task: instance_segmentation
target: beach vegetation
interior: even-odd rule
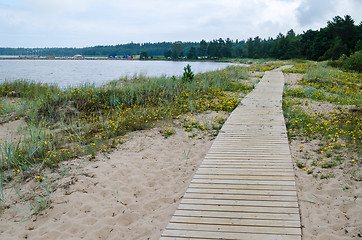
[[[330,66],[337,68],[341,68],[345,70],[354,71],[361,73],[362,71],[362,50],[359,50],[354,53],[349,57],[348,57],[344,54],[337,60],[332,60],[327,63]]]
[[[289,69],[283,70],[284,73],[303,73],[304,75],[295,85],[286,84],[283,96],[283,109],[288,131],[288,136],[290,141],[299,140],[308,144],[313,148],[315,141],[319,142],[318,146],[313,149],[314,153],[310,161],[307,158],[305,162],[298,162],[296,166],[308,169],[314,167],[318,168],[317,174],[324,178],[326,176],[331,177],[324,171],[343,165],[345,170],[350,169],[349,173],[352,178],[361,180],[360,175],[358,171],[362,162],[362,113],[361,109],[362,103],[362,74],[357,72],[353,72],[342,69],[328,67],[326,63],[300,63]],[[352,167],[351,157],[355,166]]]
[[[254,87],[254,82],[249,81],[248,69],[241,66],[233,66],[217,71],[198,74],[193,74],[190,67],[185,66],[185,71],[187,82],[183,76],[150,78],[146,76],[136,75],[131,78],[127,77],[113,81],[101,86],[84,85],[62,89],[54,85],[43,84],[22,80],[0,82],[0,106],[1,119],[13,120],[20,119],[24,122],[25,126],[17,133],[20,137],[7,139],[0,145],[1,150],[0,159],[1,180],[0,185],[1,194],[0,204],[6,207],[9,194],[15,182],[20,183],[32,179],[38,182],[39,186],[31,199],[21,197],[28,205],[33,213],[38,213],[49,206],[52,192],[61,178],[57,174],[63,161],[74,159],[81,159],[92,160],[100,153],[107,154],[119,144],[126,142],[129,132],[157,127],[162,127],[161,134],[166,138],[172,136],[176,129],[172,126],[162,126],[163,124],[177,119],[190,113],[200,113],[208,111],[223,112],[229,113],[234,110],[240,101],[240,97],[251,91]],[[204,132],[214,137],[226,119],[217,118],[210,122],[183,121],[183,125],[190,124],[193,136],[204,136]],[[49,178],[49,171],[54,173],[54,177]]]
[[[188,63],[186,67],[184,67],[183,80],[185,82],[191,82],[194,78],[194,74],[191,69],[191,67]]]

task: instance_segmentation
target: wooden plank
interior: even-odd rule
[[[205,158],[205,160],[210,160],[233,161],[239,161],[243,160],[245,161],[250,160],[248,161],[253,161],[258,162],[256,161],[267,162],[276,162],[274,163],[280,162],[287,163],[291,163],[291,157],[285,156],[266,156],[268,155],[252,156],[245,155],[237,156],[217,156],[206,155]]]
[[[275,136],[271,136],[267,137],[263,136],[257,136],[255,135],[252,137],[248,135],[243,135],[221,134],[223,135],[218,135],[218,136],[214,141],[214,143],[218,145],[218,144],[223,145],[228,143],[232,144],[235,142],[245,143],[245,141],[254,141],[256,145],[262,145],[266,146],[278,144],[286,144],[288,143],[287,139],[285,139],[281,138],[281,135]]]
[[[257,167],[266,166],[272,167],[273,166],[279,167],[277,166],[284,167],[291,167],[293,166],[291,162],[280,162],[270,161],[249,162],[253,160],[213,160],[205,159],[202,163],[202,165],[206,166],[207,165],[228,165],[232,166],[236,165],[243,166],[253,166]]]
[[[222,225],[245,226],[269,227],[277,227],[296,228],[300,228],[300,221],[276,220],[255,219],[233,218],[225,218],[205,217],[183,216],[173,216],[169,222],[176,223],[192,223],[205,224]]]
[[[205,159],[203,160],[208,161],[208,160],[213,161],[222,161],[220,162],[227,161],[253,161],[258,162],[262,161],[262,163],[271,163],[275,162],[276,163],[280,162],[281,163],[291,163],[291,157],[287,155],[282,156],[272,155],[261,154],[257,155],[248,153],[250,154],[227,155],[225,154],[222,155],[218,154],[206,154]]]
[[[299,213],[299,208],[297,207],[285,207],[263,206],[249,206],[243,205],[239,206],[219,205],[215,205],[209,204],[211,205],[201,204],[180,204],[177,209],[184,210],[193,210],[214,211],[227,211],[234,212],[265,213],[282,213],[286,214],[290,213],[297,214]]]
[[[196,173],[199,174],[229,174],[246,175],[261,176],[265,175],[272,176],[294,176],[294,172],[292,170],[286,171],[266,171],[256,170],[250,171],[243,169],[217,169],[203,168],[199,168]]]
[[[296,196],[296,192],[295,189],[286,190],[284,189],[280,190],[274,189],[266,189],[248,188],[250,189],[242,188],[237,189],[227,188],[198,188],[194,188],[191,186],[185,191],[188,193],[201,193],[222,194],[234,194],[238,195],[240,194],[268,196]]]
[[[227,153],[229,154],[223,153],[209,153],[205,156],[208,158],[212,157],[225,158],[245,158],[247,157],[258,158],[273,159],[285,159],[289,161],[291,160],[290,154],[270,154],[259,152],[250,153],[252,152],[246,152],[241,154],[235,153]]]
[[[241,134],[233,134],[229,133],[231,134],[219,134],[214,141],[214,142],[219,143],[226,143],[228,142],[233,143],[233,141],[245,141],[249,140],[251,141],[258,142],[255,144],[285,144],[287,139],[284,139],[280,137],[281,133],[277,136],[270,136],[260,135],[260,136],[253,134],[254,135],[245,134],[247,133]]]
[[[215,141],[216,145],[212,145],[210,149],[210,151],[212,151],[220,149],[228,149],[238,151],[252,151],[250,152],[257,151],[263,152],[267,151],[284,153],[288,153],[289,149],[287,149],[287,143],[283,142],[284,143],[273,143],[273,144],[265,142],[262,142],[255,144],[252,143],[258,141],[254,139],[233,140],[229,140],[231,144],[227,145],[223,142],[218,142],[217,138]],[[281,136],[278,137],[281,138]]]
[[[259,153],[259,155],[284,155],[288,156],[290,154],[289,152],[285,150],[281,150],[277,149],[275,151],[270,149],[252,149],[250,150],[246,149],[242,149],[238,150],[238,149],[233,150],[229,150],[226,148],[223,150],[222,148],[219,148],[215,149],[210,149],[208,153],[212,154],[219,153],[228,153],[232,154],[239,153],[248,153],[253,155]]]
[[[265,181],[272,180],[282,180],[293,181],[295,180],[294,176],[278,176],[277,178],[274,176],[252,176],[234,175],[222,175],[214,174],[216,175],[208,174],[202,174],[204,175],[195,174],[193,178],[196,179],[225,179],[225,180],[229,179],[248,180],[267,180]]]
[[[235,145],[230,145],[226,146],[220,145],[211,147],[209,150],[211,152],[226,152],[224,151],[233,152],[258,152],[277,153],[282,153],[288,154],[289,152],[289,148],[287,149],[283,146],[270,146],[266,147],[266,146],[261,147],[257,146],[254,147],[249,149],[248,145],[239,143],[235,143]]]
[[[257,167],[253,168],[251,167],[247,168],[243,167],[231,167],[219,166],[215,167],[209,166],[203,167],[205,166],[200,166],[199,168],[200,172],[206,171],[219,171],[222,173],[223,171],[230,172],[236,172],[239,174],[243,174],[243,172],[254,173],[260,173],[258,172],[267,173],[269,174],[262,174],[265,175],[285,175],[285,173],[294,173],[293,169],[291,168],[269,168],[267,167],[263,168]]]
[[[258,234],[227,232],[221,232],[215,231],[217,232],[205,231],[195,231],[185,230],[183,231],[166,229],[163,234],[163,237],[183,237],[189,239],[210,239],[239,240],[301,240],[301,237],[296,235],[286,235],[266,234]]]
[[[224,143],[219,142],[221,141],[216,141],[209,150],[219,149],[223,149],[242,150],[266,150],[270,151],[274,150],[279,151],[284,151],[288,152],[289,148],[287,144],[281,143],[276,143],[272,144],[262,143],[254,144],[255,140],[246,140],[238,141],[234,140],[228,144],[226,142]]]
[[[224,144],[228,141],[232,144],[235,142],[238,142],[246,144],[247,142],[251,142],[252,141],[256,143],[256,147],[258,145],[266,144],[268,145],[281,144],[288,144],[288,141],[287,134],[270,135],[270,134],[267,135],[263,134],[265,135],[260,134],[260,135],[256,134],[252,137],[248,135],[236,134],[227,133],[223,133],[218,135],[214,141],[215,143]]]
[[[247,206],[268,207],[273,207],[298,208],[298,202],[293,202],[283,201],[285,202],[277,201],[271,201],[243,200],[235,200],[213,199],[185,199],[185,198],[181,200],[181,204],[187,204],[208,205],[214,205],[221,206],[219,205],[228,206]]]
[[[277,201],[286,202],[284,201],[291,202],[296,202],[298,201],[296,196],[275,196],[257,195],[237,194],[224,194],[218,193],[220,194],[204,193],[185,193],[183,199],[213,199],[234,200],[247,200],[268,201]]]
[[[229,146],[227,147],[222,146],[218,147],[214,147],[210,148],[208,153],[212,154],[215,153],[230,153],[234,154],[239,153],[239,154],[247,152],[246,153],[254,154],[256,153],[263,154],[261,153],[268,154],[283,154],[287,155],[290,154],[289,149],[283,148],[272,147],[268,148],[260,148],[248,149],[248,147],[237,147]]]
[[[200,166],[207,167],[214,167],[216,168],[221,166],[224,167],[237,167],[258,168],[293,168],[293,167],[292,163],[282,162],[256,162],[252,162],[249,160],[242,161],[242,160],[230,161],[224,160],[226,161],[214,161],[204,160]]]
[[[210,161],[215,161],[226,162],[230,161],[246,163],[265,164],[273,164],[282,163],[292,165],[291,160],[286,158],[274,158],[266,156],[247,156],[243,155],[245,156],[227,157],[223,156],[223,157],[218,156],[212,157],[214,156],[206,156],[205,158],[205,162]]]
[[[276,141],[272,142],[259,139],[259,141],[256,139],[243,138],[241,139],[233,138],[223,139],[217,138],[214,142],[212,146],[212,148],[223,147],[233,146],[238,147],[249,147],[256,148],[254,147],[266,148],[270,148],[275,147],[283,149],[289,144],[283,139],[279,136],[277,137],[280,139],[277,143]]]
[[[292,165],[278,165],[274,164],[269,165],[265,164],[253,165],[251,163],[247,164],[246,163],[242,164],[241,163],[237,164],[238,163],[232,164],[221,164],[223,163],[216,164],[212,164],[202,163],[202,165],[200,165],[200,168],[212,168],[229,169],[227,168],[236,169],[250,169],[248,170],[257,169],[271,169],[276,170],[280,169],[293,170],[292,167]]]
[[[217,158],[226,159],[249,159],[257,161],[259,160],[282,161],[288,162],[292,161],[290,155],[284,154],[279,154],[273,153],[267,154],[260,152],[251,152],[239,153],[215,152],[211,152],[206,154],[206,159],[212,158],[219,159]]]
[[[192,217],[190,216],[199,217],[222,218],[227,218],[250,219],[271,220],[292,221],[296,221],[300,226],[300,219],[299,214],[295,214],[269,213],[252,213],[234,212],[212,211],[189,210],[176,210],[173,216],[177,216]]]
[[[166,229],[171,230],[180,230],[201,231],[224,232],[247,233],[260,233],[269,234],[292,235],[301,235],[301,229],[293,227],[292,228],[288,227],[267,227],[251,226],[229,225],[222,225],[206,224],[180,223],[176,223],[170,222]]]
[[[211,179],[194,179],[190,182],[195,183],[215,184],[223,184],[228,186],[231,185],[270,185],[289,186],[295,186],[295,181],[280,181],[276,180],[272,181],[252,180],[229,180]]]
[[[291,191],[296,191],[296,190],[295,186],[275,185],[253,185],[249,184],[245,185],[228,185],[226,186],[222,184],[209,184],[195,183],[191,183],[189,187],[192,188],[214,189],[228,189],[253,190],[271,190],[284,191],[282,190]]]
[[[231,147],[235,147],[236,149],[241,148],[246,148],[250,147],[252,150],[257,148],[264,149],[270,149],[272,150],[277,148],[279,149],[283,149],[285,150],[288,144],[284,141],[287,139],[283,139],[283,141],[277,142],[273,142],[262,140],[243,138],[245,139],[235,139],[221,140],[217,137],[214,141],[213,146],[212,144],[211,149],[215,148],[219,148],[226,147],[224,148]],[[279,139],[282,140],[281,136],[278,136]],[[229,144],[227,144],[227,141],[229,141]]]

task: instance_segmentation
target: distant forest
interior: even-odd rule
[[[180,42],[138,43],[133,43],[105,46],[99,46],[80,48],[0,48],[0,55],[18,55],[41,56],[51,56],[58,57],[79,55],[86,56],[102,56],[121,57],[129,55],[139,55],[143,58],[148,58],[154,56],[165,56],[166,58],[177,59],[183,58],[194,59],[207,57],[212,59],[225,58],[251,58],[255,59],[262,58],[290,59],[295,58],[314,60],[324,60],[337,59],[344,54],[348,56],[354,52],[362,50],[362,21],[359,25],[355,25],[354,21],[348,14],[344,18],[337,16],[332,20],[327,22],[327,26],[318,30],[309,30],[298,35],[292,30],[288,31],[285,36],[281,33],[275,38],[263,39],[256,37],[245,40],[218,39],[207,42],[204,39],[199,42]]]

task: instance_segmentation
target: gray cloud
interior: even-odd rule
[[[302,27],[307,28],[305,27],[317,29],[326,26],[327,21],[332,20],[336,16],[340,16],[351,15],[353,19],[357,22],[361,21],[361,16],[360,12],[362,8],[362,0],[342,0],[344,1],[336,0],[302,0],[301,4],[296,10],[296,15],[298,20],[298,24]]]
[[[325,17],[329,13],[334,11],[336,6],[336,0],[303,0],[300,6],[297,10],[297,14],[298,22],[299,22],[301,26],[307,26],[312,24],[317,21],[319,21]]]
[[[0,7],[0,33],[2,37],[0,47],[77,47],[114,44],[132,42],[185,41],[200,41],[201,39],[210,40],[219,38],[244,39],[251,37],[260,36],[261,38],[274,37],[280,32],[284,33],[293,28],[297,33],[308,28],[316,28],[325,26],[327,21],[332,19],[336,15],[350,14],[357,22],[361,21],[361,17],[358,13],[358,7],[362,7],[360,0],[331,1],[323,0],[319,1],[313,0],[225,0],[221,1],[211,0],[185,0],[181,1],[159,0],[136,0],[132,1],[126,0],[31,0],[1,0]]]

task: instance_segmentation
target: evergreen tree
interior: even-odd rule
[[[206,56],[207,52],[207,49],[208,45],[206,41],[205,40],[201,40],[199,49],[198,53],[199,51],[199,56],[203,57]]]
[[[184,47],[182,42],[181,41],[178,41],[174,42],[174,43],[172,47],[172,59],[177,59],[183,56]]]
[[[211,58],[215,58],[218,57],[219,53],[218,55],[219,49],[219,45],[217,41],[215,40],[212,41],[211,40],[208,46],[207,52],[208,54]]]
[[[142,53],[141,51],[140,58],[141,59],[147,59],[148,57],[148,53],[144,51]]]
[[[191,47],[189,53],[188,51],[187,58],[190,59],[197,59],[196,48],[195,47]]]
[[[357,32],[354,24],[354,20],[348,15],[346,15],[344,19],[342,17],[338,16],[334,17],[332,21],[328,21],[327,29],[331,31],[333,35],[333,39],[337,37],[338,37],[342,40],[341,45],[346,45],[347,49],[352,49],[356,44],[358,40]]]
[[[164,54],[165,58],[171,58],[172,56],[172,51],[170,50],[166,51]]]

